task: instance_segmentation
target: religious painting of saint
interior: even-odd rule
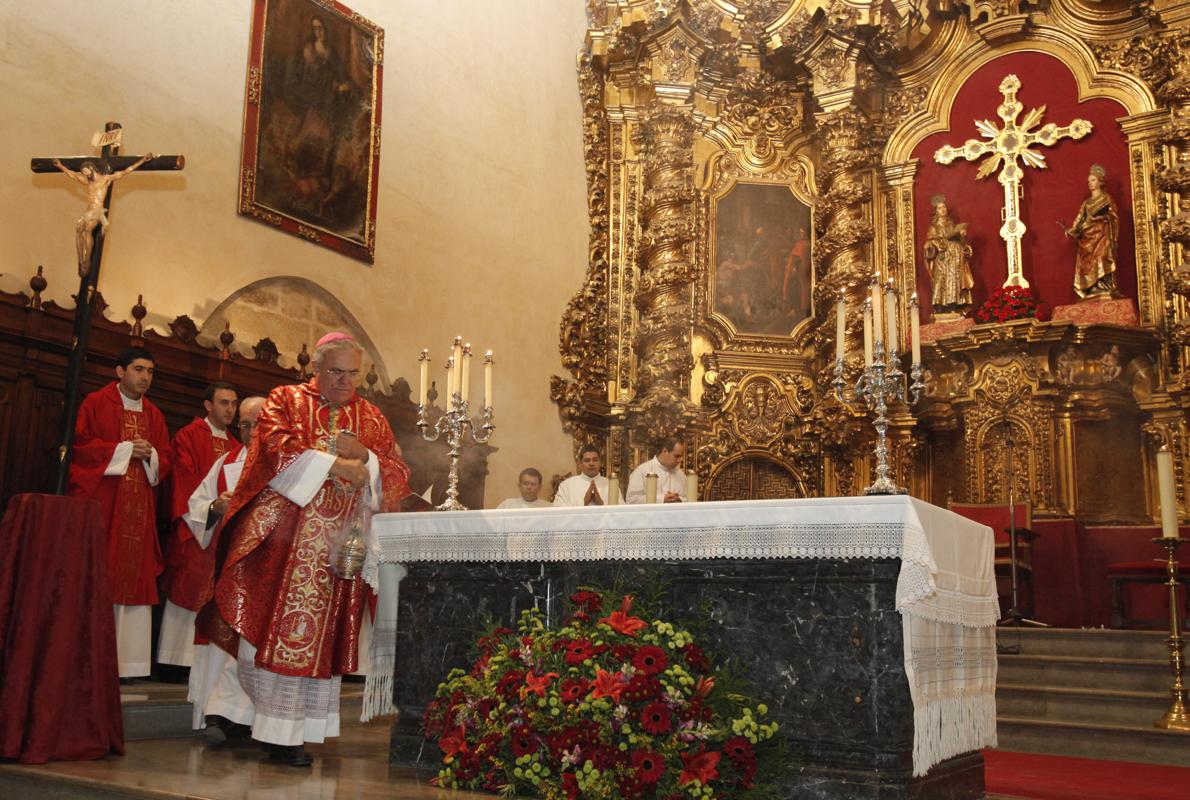
[[[738,183],[715,203],[713,262],[713,310],[729,320],[739,333],[759,335],[789,335],[798,323],[810,316],[813,281],[811,258],[811,208],[795,196],[787,185]]]
[[[250,48],[242,160],[239,212],[368,263],[373,263],[377,194],[383,31],[339,3],[310,0],[255,0]]]

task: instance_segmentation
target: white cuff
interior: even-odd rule
[[[336,460],[335,456],[328,453],[309,449],[302,452],[297,459],[270,481],[269,486],[280,494],[296,504],[303,507],[312,501],[327,478]]]
[[[157,486],[159,481],[159,467],[160,467],[158,454],[155,448],[152,448],[149,461],[142,461],[148,480],[150,486]]]
[[[116,445],[112,458],[105,470],[104,476],[122,476],[126,474],[132,456],[133,446],[131,441],[122,441]]]
[[[375,511],[379,511],[382,488],[382,480],[378,462],[378,458],[375,453],[369,450],[369,456],[365,466],[368,472],[369,478],[369,483],[368,487],[370,496],[369,505],[370,510]]]

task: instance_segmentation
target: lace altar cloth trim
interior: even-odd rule
[[[372,520],[377,543],[369,558],[380,563],[734,559],[822,559],[899,558],[902,562],[896,596],[896,609],[940,622],[977,627],[994,625],[999,614],[990,559],[960,557],[959,551],[991,551],[991,530],[947,511],[906,496],[572,508],[558,508],[377,515]],[[947,557],[940,569],[935,557],[933,538]]]

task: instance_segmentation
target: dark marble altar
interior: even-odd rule
[[[706,628],[698,641],[720,659],[735,659],[752,680],[756,700],[767,703],[796,761],[781,793],[783,797],[865,800],[978,798],[983,794],[983,757],[977,752],[942,762],[923,777],[912,778],[913,712],[905,673],[901,615],[893,607],[899,560],[731,560],[652,562],[412,563],[400,587],[395,698],[401,716],[392,733],[391,761],[438,769],[438,748],[421,737],[420,724],[425,707],[449,669],[469,666],[472,644],[485,617],[513,624],[521,610],[536,603],[558,624],[566,597],[580,586],[662,586],[674,623],[704,621]]]

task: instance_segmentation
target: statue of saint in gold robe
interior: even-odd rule
[[[1088,176],[1089,195],[1083,203],[1073,224],[1066,234],[1077,241],[1074,275],[1074,290],[1083,299],[1100,296],[1112,297],[1117,295],[1115,277],[1119,229],[1119,219],[1117,209],[1111,197],[1103,188],[1105,172],[1101,165],[1093,165]]]
[[[972,250],[966,239],[966,223],[956,223],[950,218],[945,196],[937,195],[931,201],[934,211],[934,216],[927,230],[924,251],[925,262],[931,279],[932,289],[932,304],[935,314],[963,313],[971,304],[971,292],[974,282],[969,260]]]

